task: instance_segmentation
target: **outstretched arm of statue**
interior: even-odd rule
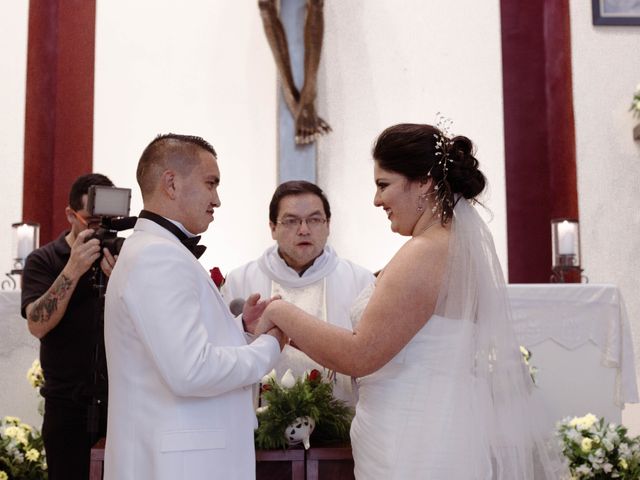
[[[304,84],[300,94],[299,109],[296,118],[296,143],[311,143],[318,137],[331,131],[330,127],[324,120],[317,116],[314,105],[317,92],[317,76],[322,48],[324,24],[323,15],[323,6],[324,0],[308,0],[304,37],[305,46],[304,67]]]
[[[295,85],[293,77],[291,63],[286,36],[283,26],[279,18],[276,6],[276,0],[258,0],[264,30],[274,58],[278,72],[281,78],[285,102],[294,118],[298,115],[300,95]]]

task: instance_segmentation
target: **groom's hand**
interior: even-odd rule
[[[269,335],[273,336],[278,340],[280,347],[281,352],[286,344],[287,344],[288,340],[287,336],[277,327],[274,327],[265,333]]]
[[[271,301],[281,298],[279,296],[275,296],[270,299],[264,300],[260,300],[260,293],[254,293],[248,297],[243,308],[242,321],[246,331],[252,334],[266,333],[266,329],[260,332],[256,332],[256,327],[260,318],[264,311]]]

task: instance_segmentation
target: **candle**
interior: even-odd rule
[[[26,224],[23,224],[17,227],[17,258],[24,260],[34,248],[34,233],[35,229],[31,226]]]
[[[577,238],[576,224],[565,220],[558,224],[558,254],[563,255],[573,255],[577,254],[576,247],[576,236]]]

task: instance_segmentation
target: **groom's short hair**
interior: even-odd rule
[[[198,150],[205,150],[217,158],[217,155],[212,145],[201,137],[197,136],[169,133],[156,136],[143,151],[138,163],[136,176],[143,198],[153,192],[162,173],[168,168],[174,169],[187,176],[196,164]]]
[[[330,221],[331,213],[329,202],[325,194],[321,188],[310,182],[302,180],[294,180],[281,183],[276,189],[272,197],[269,207],[269,219],[273,224],[277,223],[280,201],[285,197],[305,194],[310,193],[319,197],[322,202],[326,218]]]

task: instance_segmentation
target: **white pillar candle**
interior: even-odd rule
[[[34,248],[34,234],[35,230],[31,225],[24,224],[17,227],[17,257],[24,260]]]
[[[576,247],[576,241],[577,235],[576,228],[576,224],[565,220],[558,224],[558,254],[563,255],[573,255],[577,254]]]

